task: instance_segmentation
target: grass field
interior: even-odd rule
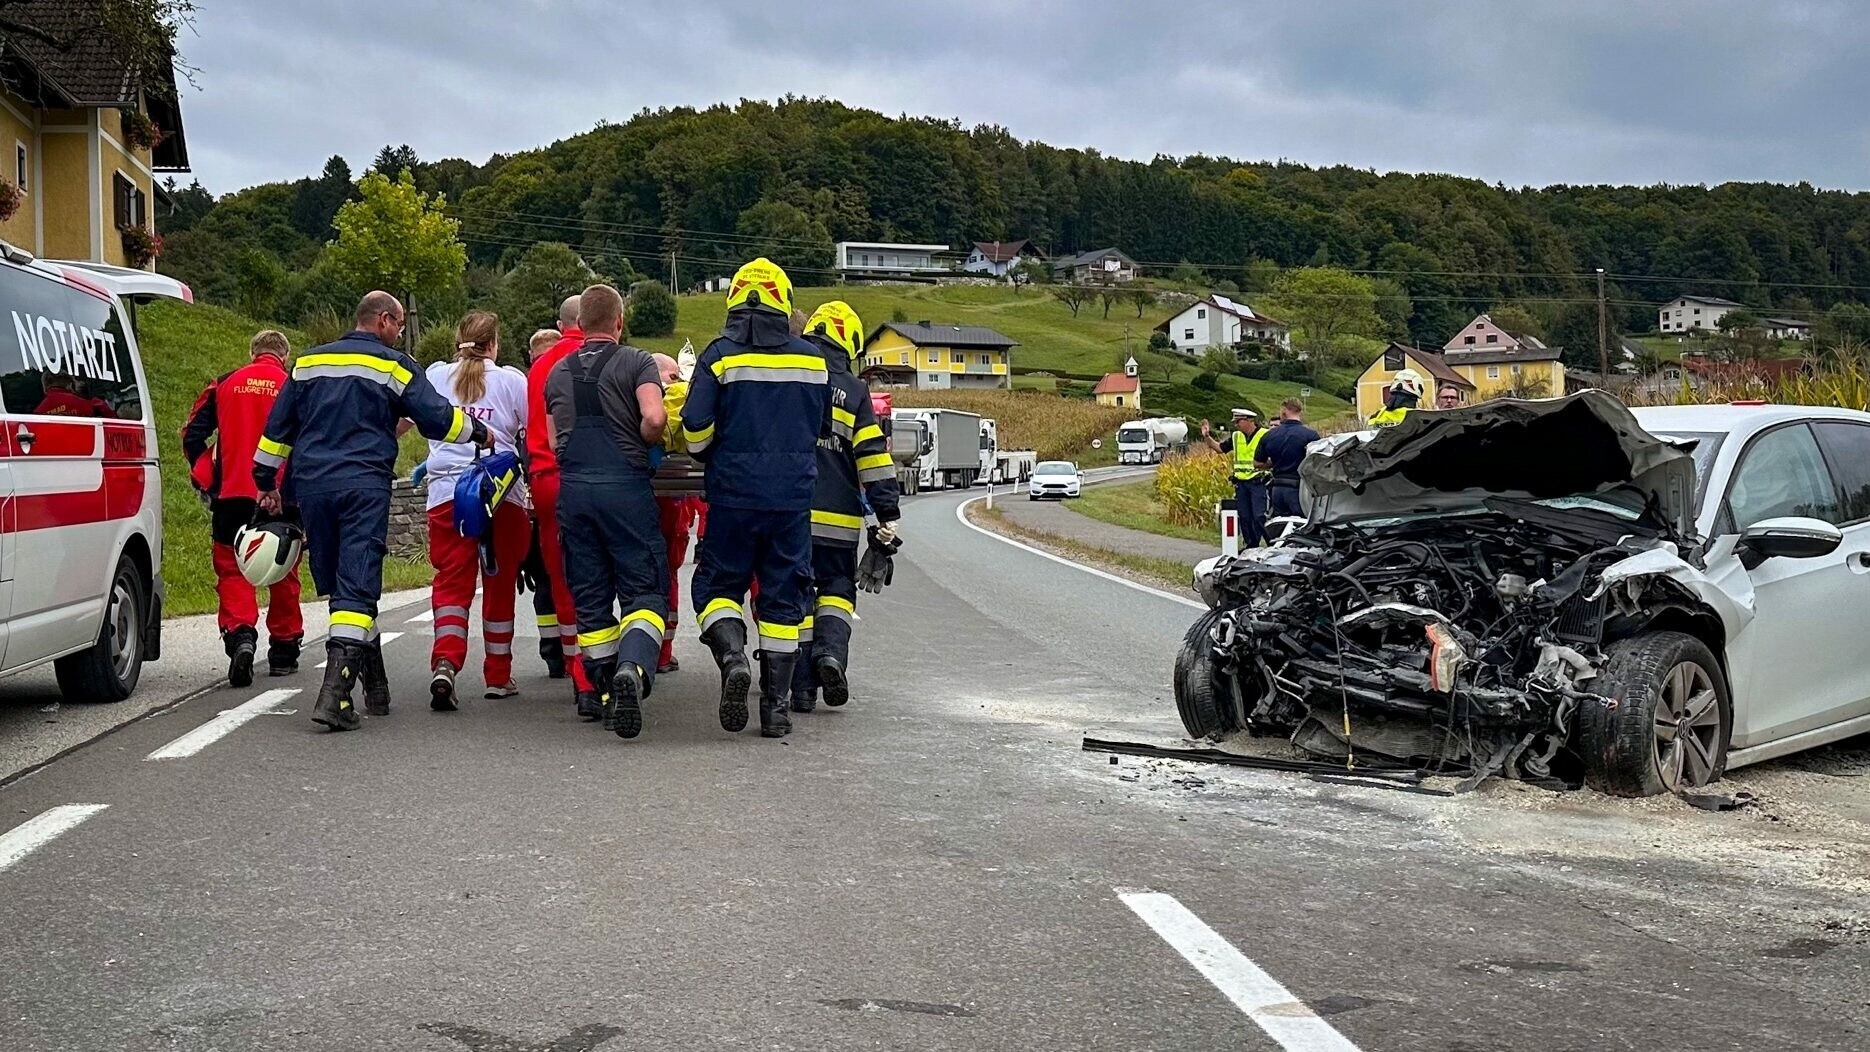
[[[207,305],[157,302],[138,310],[138,336],[154,405],[161,469],[164,524],[164,575],[168,591],[165,613],[174,616],[212,611],[216,604],[206,510],[190,484],[180,445],[180,432],[197,395],[210,380],[248,360],[249,339],[262,326],[232,311]],[[385,566],[385,589],[425,586],[432,576],[428,563],[392,557]],[[296,353],[306,347],[303,333],[286,331]],[[308,578],[306,595],[312,595]]]
[[[1169,521],[1166,508],[1156,499],[1154,479],[1147,479],[1137,482],[1094,486],[1085,489],[1082,496],[1070,505],[1072,510],[1091,518],[1135,530],[1209,544],[1219,544],[1218,527],[1196,528]]]

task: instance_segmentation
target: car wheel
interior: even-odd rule
[[[1189,735],[1194,738],[1219,737],[1236,729],[1227,683],[1216,667],[1213,657],[1212,630],[1221,617],[1221,611],[1211,610],[1198,619],[1188,630],[1175,659],[1173,682],[1179,716]]]
[[[89,648],[59,659],[54,664],[56,679],[65,698],[73,702],[93,701],[114,702],[125,700],[135,689],[145,657],[142,646],[146,604],[144,583],[135,565],[126,558],[119,561],[106,601],[105,613],[97,641]]]
[[[1614,706],[1585,703],[1580,710],[1578,725],[1587,783],[1599,791],[1620,796],[1648,796],[1705,786],[1719,779],[1725,768],[1732,723],[1731,695],[1720,665],[1705,643],[1684,633],[1664,631],[1643,634],[1610,644],[1601,678],[1586,685],[1616,702]]]

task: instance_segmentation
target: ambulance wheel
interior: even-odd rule
[[[145,620],[146,588],[134,563],[126,558],[120,560],[106,599],[105,617],[96,642],[84,650],[55,661],[56,680],[66,699],[72,701],[119,702],[129,697],[136,687],[144,660],[142,630]]]

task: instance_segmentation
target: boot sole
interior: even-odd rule
[[[619,676],[613,684],[610,703],[604,714],[603,725],[606,730],[614,731],[619,737],[629,739],[636,738],[642,731],[642,713],[635,685],[624,676]]]
[[[459,706],[454,691],[452,683],[444,679],[437,678],[431,680],[430,686],[431,700],[430,704],[433,711],[444,712],[458,711]]]
[[[231,661],[228,676],[230,686],[237,688],[243,688],[251,685],[253,678],[254,653],[249,652],[241,652],[234,655]]]
[[[316,723],[322,725],[335,732],[357,730],[361,722],[354,714],[347,719],[343,715],[322,710],[314,712],[312,719]]]
[[[829,665],[822,665],[817,670],[817,677],[823,692],[825,705],[832,707],[841,707],[849,701],[848,680],[841,671]]]
[[[792,728],[790,722],[777,725],[762,725],[760,733],[763,738],[781,738],[789,735]]]
[[[751,684],[751,670],[744,665],[724,671],[719,709],[720,726],[726,731],[736,733],[745,729],[749,720],[747,697]]]
[[[268,675],[275,678],[295,675],[299,670],[299,666],[295,664],[288,666],[269,666]]]

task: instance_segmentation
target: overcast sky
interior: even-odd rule
[[[194,174],[214,192],[314,173],[336,152],[360,172],[382,144],[409,142],[423,159],[517,151],[629,117],[641,109],[787,95],[826,96],[882,111],[1003,125],[1017,136],[1139,159],[1193,153],[1391,170],[1452,172],[1515,185],[1766,180],[1870,188],[1870,29],[1858,0],[1201,0],[810,0],[445,0],[199,0],[198,26],[180,41],[201,87],[183,94]]]

